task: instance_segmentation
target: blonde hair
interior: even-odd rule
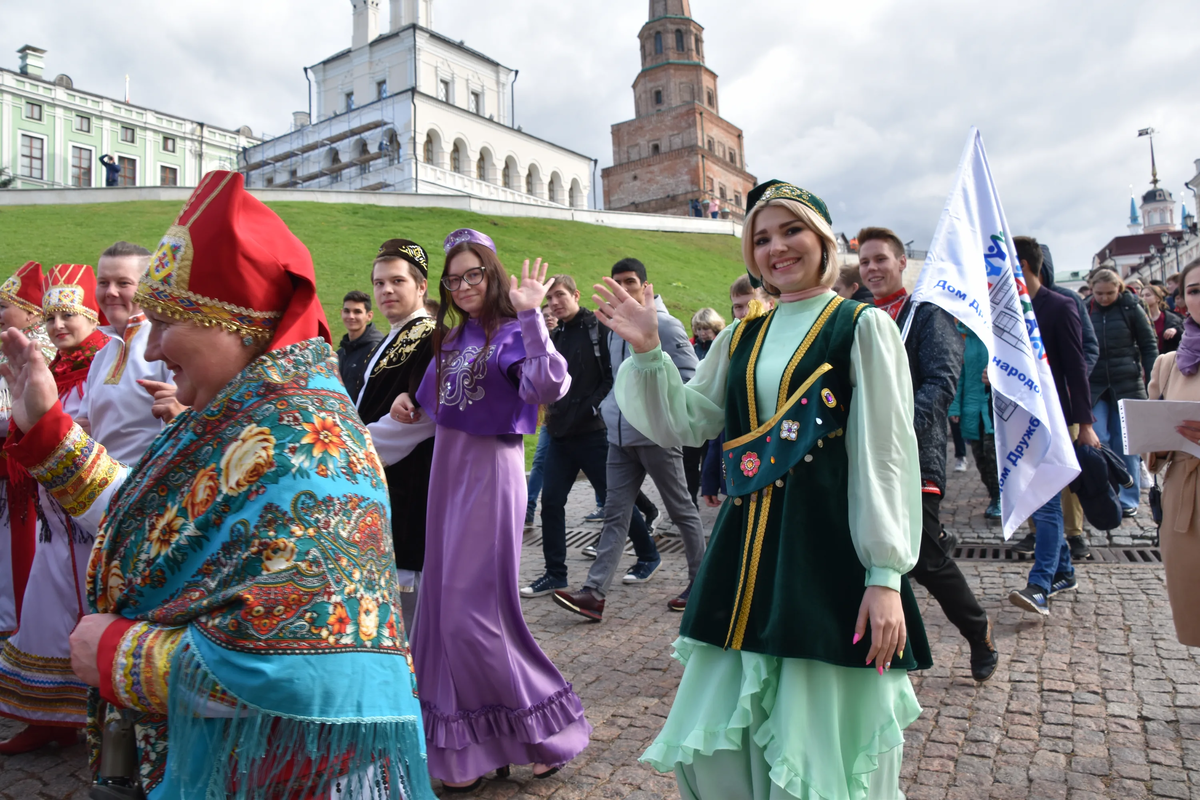
[[[1097,284],[1104,283],[1116,284],[1119,293],[1124,292],[1126,287],[1124,282],[1115,271],[1107,268],[1102,268],[1095,271],[1088,279],[1088,285],[1094,292],[1094,288]]]
[[[691,322],[691,326],[693,334],[700,330],[709,330],[715,334],[721,332],[726,326],[724,318],[714,309],[709,307],[699,309],[693,316]]]
[[[762,281],[764,289],[772,296],[778,296],[781,292],[763,278],[754,259],[754,226],[759,212],[766,207],[775,206],[784,207],[794,214],[799,220],[816,233],[822,242],[823,252],[823,265],[818,284],[830,289],[836,282],[839,272],[837,258],[838,252],[836,239],[831,227],[821,215],[798,201],[784,198],[775,198],[763,204],[755,206],[747,216],[744,223],[742,238],[742,250],[744,262],[750,274]]]

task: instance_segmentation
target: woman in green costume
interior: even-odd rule
[[[660,348],[652,303],[638,304],[613,281],[597,287],[598,313],[636,352],[620,371],[614,387],[620,408],[631,422],[662,446],[697,446],[726,428],[722,464],[730,494],[720,514],[675,644],[676,657],[685,667],[677,697],[662,731],[642,759],[661,771],[674,771],[683,799],[844,800],[898,798],[904,729],[921,714],[907,671],[932,665],[916,602],[904,576],[915,565],[921,530],[920,482],[908,361],[896,327],[886,313],[838,296],[830,289],[837,277],[836,245],[828,212],[820,197],[774,180],[751,192],[742,250],[748,271],[778,300],[773,312],[726,327],[687,385]]]

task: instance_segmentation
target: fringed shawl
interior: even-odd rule
[[[156,797],[327,797],[337,788],[343,797],[431,798],[414,676],[401,621],[383,469],[338,375],[336,359],[324,340],[310,339],[260,356],[202,411],[187,410],[163,431],[114,496],[89,566],[90,599],[96,610],[185,630],[170,660],[168,715],[141,714],[138,732],[143,785]],[[114,666],[128,675],[152,666],[137,661],[137,648],[127,648],[129,661]]]

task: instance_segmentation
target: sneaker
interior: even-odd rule
[[[597,506],[595,510],[586,515],[583,519],[584,522],[603,522],[605,517],[605,511],[603,506]]]
[[[968,466],[966,457],[956,459],[954,470],[956,472],[963,472],[967,471]]]
[[[596,545],[592,544],[593,545],[587,545],[583,547],[581,553],[585,558],[596,559],[598,555]]]
[[[563,590],[556,590],[552,596],[555,603],[572,612],[585,617],[594,622],[601,622],[605,600],[597,597],[588,589],[583,589],[576,593]]]
[[[970,642],[970,664],[973,678],[978,682],[983,682],[992,677],[998,665],[998,652],[993,643],[992,636],[992,622],[989,617],[986,635],[983,639]]]
[[[1069,545],[1072,562],[1078,562],[1091,559],[1092,554],[1086,540],[1082,534],[1078,536],[1069,536],[1067,539]]]
[[[1010,544],[1010,549],[1019,553],[1023,553],[1032,554],[1035,549],[1036,537],[1035,533],[1031,532],[1020,540]]]
[[[659,568],[661,564],[661,558],[651,562],[641,561],[636,562],[628,571],[623,578],[623,583],[628,584],[636,584],[648,582],[653,576]]]
[[[1123,518],[1129,519],[1138,517],[1138,507],[1123,507],[1122,514]]]
[[[677,612],[682,612],[686,610],[687,602],[693,585],[690,583],[679,595],[668,602],[668,606],[669,610]]]
[[[1013,590],[1009,595],[1009,599],[1012,604],[1022,609],[1036,613],[1042,616],[1049,616],[1048,598],[1044,590],[1037,586],[1030,584],[1023,590]]]
[[[984,518],[988,520],[998,520],[1002,518],[1002,513],[999,499],[995,499],[990,502],[984,513]]]
[[[1050,591],[1048,596],[1053,596],[1063,592],[1074,591],[1077,587],[1077,582],[1074,575],[1068,576],[1060,574],[1054,576]]]
[[[530,585],[520,589],[520,596],[527,598],[534,598],[546,595],[558,589],[565,589],[568,585],[566,581],[556,581],[546,574],[537,579]]]
[[[645,514],[645,522],[650,533],[654,532],[656,528],[660,514],[659,509],[655,506],[651,506],[650,513]]]

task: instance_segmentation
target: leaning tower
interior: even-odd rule
[[[746,171],[742,130],[720,116],[718,77],[705,63],[703,27],[691,17],[689,0],[649,0],[649,18],[638,34],[642,68],[633,83],[635,117],[612,126],[613,166],[602,171],[606,209],[684,215],[694,208],[692,201],[708,200],[738,220],[744,216],[744,199],[757,180]]]

